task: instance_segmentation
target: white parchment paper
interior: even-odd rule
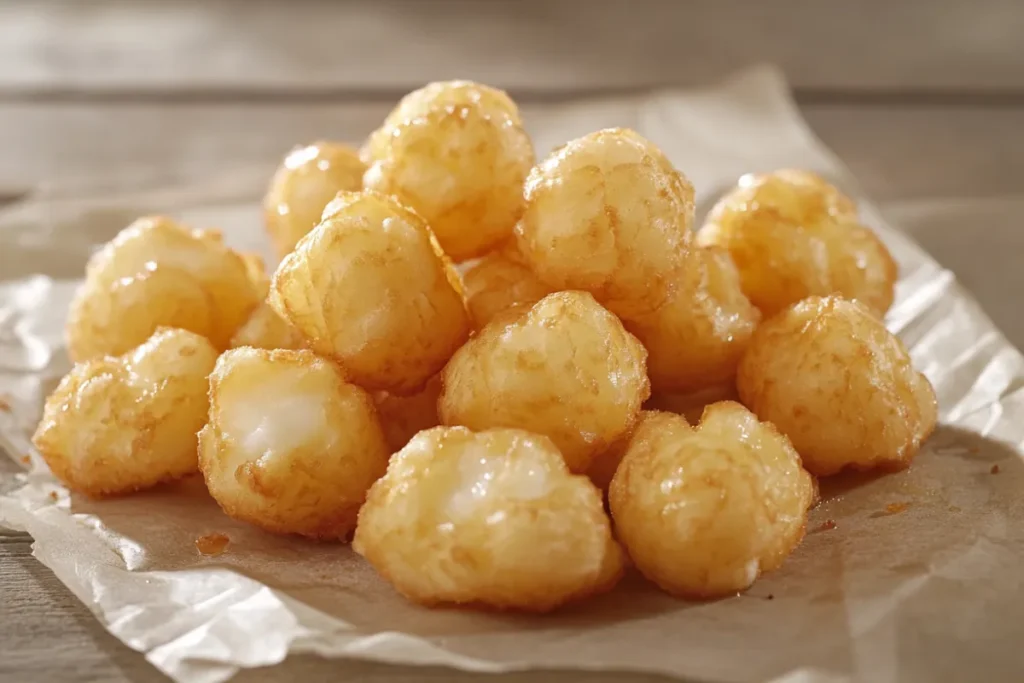
[[[219,227],[238,248],[265,248],[258,204],[267,178],[253,172],[160,189],[111,189],[83,198],[36,198],[0,213],[0,444],[22,471],[0,475],[0,523],[33,534],[35,555],[90,607],[108,630],[177,681],[220,681],[240,668],[273,664],[295,651],[412,664],[441,664],[485,673],[529,668],[602,669],[655,672],[706,681],[1019,681],[1024,675],[1024,592],[1020,580],[1024,546],[1024,463],[1020,454],[1024,435],[1024,361],[944,269],[878,216],[836,160],[808,133],[774,70],[758,68],[714,89],[573,104],[528,122],[540,153],[570,138],[606,126],[631,126],[659,144],[696,185],[702,210],[744,173],[788,166],[817,170],[860,199],[868,222],[878,230],[901,265],[898,297],[888,319],[936,387],[943,423],[910,470],[890,476],[847,478],[824,485],[824,503],[814,511],[810,534],[783,569],[764,578],[746,595],[706,604],[689,604],[665,596],[632,576],[607,596],[544,618],[418,608],[401,599],[346,547],[271,536],[225,518],[196,480],[129,498],[98,502],[67,494],[38,462],[29,441],[44,397],[68,367],[61,339],[66,306],[91,250],[139,215],[165,212],[201,227]],[[215,531],[232,539],[224,555],[204,558],[195,549],[195,539]],[[828,519],[836,528],[817,530]]]

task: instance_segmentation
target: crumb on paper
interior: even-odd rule
[[[27,455],[23,455],[20,459],[21,463],[25,465],[30,465],[32,461],[31,456]]]
[[[903,512],[908,508],[910,504],[905,502],[899,502],[897,503],[891,503],[885,506],[884,510],[873,513],[870,517],[874,518],[883,517],[895,515]]]
[[[226,548],[230,541],[229,537],[222,533],[213,533],[204,535],[196,539],[195,545],[200,554],[207,556],[215,556],[221,554]]]
[[[991,467],[990,472],[992,474],[997,474],[1000,472],[1000,468],[998,464],[995,464]]]
[[[12,407],[9,398],[5,395],[0,395],[0,412],[8,413],[12,412]]]
[[[48,495],[49,495],[50,499],[54,501],[58,501],[59,497],[58,493],[55,491],[50,491]]]
[[[814,529],[814,532],[820,532],[829,531],[837,528],[837,523],[832,519],[827,519]]]
[[[769,593],[767,597],[768,600],[774,600],[775,598],[774,594]]]

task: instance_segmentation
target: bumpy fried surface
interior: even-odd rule
[[[799,457],[788,441],[770,423],[759,423],[754,415],[737,403],[723,402],[708,407],[699,426],[691,428],[682,417],[662,412],[646,417],[636,430],[610,486],[609,503],[618,536],[640,572],[667,592],[684,597],[706,599],[728,595],[748,588],[760,574],[778,568],[804,535],[807,510],[814,498],[813,478],[802,469]]]
[[[276,251],[281,258],[289,253],[299,241],[319,223],[324,208],[341,191],[359,191],[362,187],[362,178],[367,166],[360,160],[357,151],[341,143],[321,141],[308,145],[297,147],[290,151],[275,174],[264,200],[264,212],[266,227]]]
[[[405,395],[416,392],[437,372],[468,336],[470,326],[457,273],[441,252],[424,220],[392,198],[366,192],[342,194],[325,208],[323,222],[297,245],[296,249],[283,260],[274,277],[270,301],[275,310],[298,330],[312,349],[339,362],[353,381],[367,389]]]
[[[517,304],[531,305],[553,291],[538,279],[528,266],[518,260],[514,249],[503,249],[491,253],[465,271],[463,278],[468,307],[475,329],[480,329],[498,314]]]
[[[685,253],[683,266],[679,269],[677,287],[662,306],[651,313],[634,316],[624,320],[627,329],[639,339],[648,350],[648,372],[653,390],[664,392],[689,392],[732,381],[740,359],[760,318],[759,312],[742,293],[737,272],[727,253],[715,248],[692,248]]]
[[[210,398],[209,422],[199,434],[199,463],[210,493],[228,515],[254,524],[274,533],[293,533],[319,539],[347,539],[355,525],[357,513],[371,484],[385,471],[389,452],[370,396],[360,388],[346,382],[338,367],[308,351],[271,351],[243,348],[222,354],[209,381]]]
[[[646,352],[640,343],[624,329],[619,321],[585,292],[560,292],[548,296],[529,308],[517,307],[505,312],[482,329],[454,355],[442,374],[443,389],[438,408],[444,424],[461,425],[477,430],[504,427],[522,429],[547,436],[559,447],[571,471],[584,473],[594,458],[629,430],[650,390],[645,368]]]
[[[360,152],[370,167],[364,178],[365,188],[395,195],[418,212],[429,222],[445,252],[457,262],[484,254],[509,236],[523,209],[522,185],[535,159],[531,141],[522,126],[517,107],[504,92],[468,81],[435,82],[405,96]]]
[[[744,292],[767,317],[808,296],[838,294],[846,298],[859,300],[878,315],[883,315],[892,304],[898,268],[886,248],[872,231],[859,223],[853,201],[813,173],[784,170],[757,176],[744,176],[737,187],[714,207],[697,237],[701,244],[721,246],[729,251],[739,270]]]
[[[227,348],[232,335],[258,304],[258,296],[249,279],[247,265],[239,255],[225,246],[218,233],[186,229],[165,218],[142,218],[122,231],[89,261],[84,282],[72,301],[66,328],[69,356],[77,362],[107,355],[119,355],[141,344],[160,327],[182,328],[205,336],[219,349]]]
[[[141,490],[197,471],[196,434],[207,419],[207,379],[217,359],[217,350],[203,337],[183,330],[161,329],[142,345],[123,356],[98,358],[77,364],[46,401],[43,416],[33,441],[54,474],[72,489],[97,497]]]
[[[623,318],[650,312],[663,304],[672,292],[681,255],[690,242],[694,208],[694,190],[687,178],[674,169],[660,150],[633,131],[621,129],[602,130],[572,141],[558,149],[531,171],[525,187],[526,210],[516,229],[520,250],[539,277],[554,289],[576,289],[590,291],[604,305]]]
[[[623,555],[612,538],[599,491],[584,477],[569,474],[560,453],[548,439],[522,431],[501,429],[474,433],[462,427],[441,427],[422,432],[389,462],[387,474],[373,486],[360,513],[353,547],[404,595],[420,604],[459,603],[532,611],[548,611],[568,601],[612,588],[622,574]]]
[[[928,380],[914,369],[906,349],[866,307],[837,297],[809,297],[759,326],[740,365],[737,381],[740,399],[764,420],[771,421],[791,439],[809,472],[823,477],[843,469],[896,468],[906,467],[935,426],[938,414],[934,392]]]
[[[378,391],[373,397],[385,435],[391,452],[396,452],[402,448],[420,431],[438,426],[440,422],[437,406],[441,390],[440,374],[430,379],[424,389],[410,396],[397,396]]]

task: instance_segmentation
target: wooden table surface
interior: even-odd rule
[[[581,0],[540,1],[283,3],[177,0],[156,3],[105,0],[89,3],[32,0],[0,3],[0,205],[42,191],[79,193],[96,184],[194,177],[243,166],[271,168],[291,144],[325,136],[358,141],[378,123],[398,95],[431,79],[467,77],[509,88],[528,116],[567,99],[649,88],[704,85],[754,61],[771,61],[783,66],[803,113],[819,136],[839,155],[896,224],[910,231],[973,291],[1011,340],[1024,347],[1024,321],[1008,292],[1020,292],[1024,277],[1017,261],[1024,249],[1024,69],[1024,4],[1016,0],[928,0],[833,3],[804,0],[765,3],[647,0],[606,7]],[[31,556],[31,538],[0,528],[0,681],[155,681],[167,679],[102,629],[85,607]],[[244,675],[240,680],[342,679],[366,681],[479,680],[468,674],[296,658],[281,666]],[[623,677],[540,673],[490,677],[495,681],[614,681]]]

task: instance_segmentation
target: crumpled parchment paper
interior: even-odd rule
[[[65,309],[89,252],[139,214],[168,213],[200,226],[222,228],[229,242],[243,248],[264,248],[258,204],[267,177],[253,171],[187,186],[25,202],[0,213],[0,447],[25,471],[0,475],[0,522],[35,536],[35,554],[94,611],[107,629],[177,681],[222,681],[239,668],[273,664],[292,651],[411,664],[439,664],[486,673],[531,668],[602,669],[655,672],[708,681],[1020,681],[1024,667],[1024,592],[1020,579],[1024,547],[1024,461],[1024,361],[945,270],[877,215],[842,168],[803,125],[777,72],[758,68],[712,90],[572,104],[529,123],[540,153],[569,138],[606,126],[631,126],[658,143],[697,186],[702,211],[743,173],[786,166],[816,169],[862,200],[863,212],[899,260],[902,280],[887,324],[903,338],[937,389],[943,422],[909,471],[883,477],[846,478],[824,484],[824,503],[813,512],[808,538],[780,571],[764,577],[746,595],[701,605],[674,600],[631,576],[613,593],[553,615],[536,617],[416,608],[400,598],[346,547],[271,536],[225,518],[196,480],[130,498],[97,502],[66,493],[38,462],[29,442],[44,397],[68,367],[61,340]],[[225,532],[232,542],[220,557],[199,556],[194,540],[210,532]]]

